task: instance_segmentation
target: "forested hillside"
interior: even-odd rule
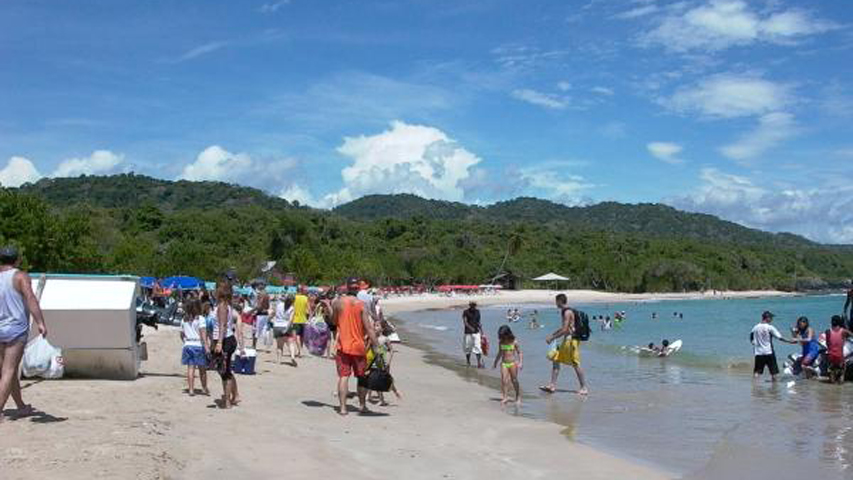
[[[534,199],[520,199],[487,207],[424,200],[413,196],[369,197],[329,212],[297,207],[253,189],[205,182],[171,182],[132,175],[42,181],[19,189],[0,189],[0,243],[14,243],[23,248],[28,268],[42,271],[125,273],[143,275],[189,274],[211,279],[233,266],[243,278],[253,277],[262,261],[272,259],[307,283],[334,283],[351,274],[365,275],[380,284],[427,283],[482,283],[495,275],[506,256],[505,270],[518,274],[529,287],[531,278],[552,271],[571,277],[571,287],[633,292],[698,290],[702,289],[811,288],[845,284],[853,271],[853,256],[849,247],[815,245],[800,237],[775,235],[749,229],[705,215],[686,214],[664,206],[604,204],[576,209]]]

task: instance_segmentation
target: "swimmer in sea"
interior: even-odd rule
[[[530,329],[537,329],[541,327],[541,326],[538,321],[538,310],[534,310],[530,315],[530,321],[528,327]]]

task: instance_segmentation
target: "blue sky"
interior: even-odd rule
[[[434,198],[485,204],[526,194],[573,205],[600,201],[663,202],[683,209],[712,213],[756,228],[799,233],[824,242],[853,242],[853,110],[853,11],[846,2],[593,0],[588,2],[476,0],[352,1],[7,1],[0,4],[0,183],[11,187],[43,177],[134,172],[170,179],[211,179],[249,185],[315,206],[328,207],[368,194],[410,192]]]

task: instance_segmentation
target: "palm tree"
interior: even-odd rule
[[[522,236],[524,232],[522,228],[517,228],[508,238],[504,257],[494,277],[492,278],[491,283],[493,283],[504,273],[504,269],[510,256],[515,255],[520,251],[524,243]]]

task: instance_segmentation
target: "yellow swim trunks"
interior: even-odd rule
[[[556,362],[575,366],[580,366],[581,362],[580,345],[580,340],[576,339],[570,339],[563,342],[558,351],[558,353],[555,359]]]

